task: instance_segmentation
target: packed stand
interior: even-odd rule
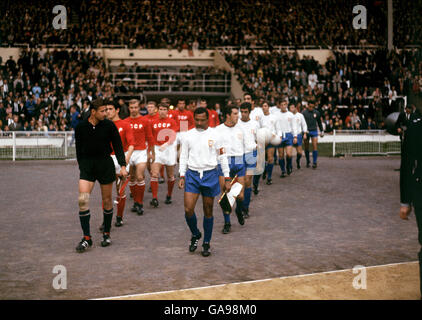
[[[422,79],[421,75],[422,67],[421,50],[415,50],[389,53],[385,51],[365,52],[360,53],[354,52],[334,51],[334,56],[328,59],[324,66],[311,57],[303,56],[301,60],[296,52],[271,52],[261,53],[251,50],[247,54],[236,51],[226,52],[225,57],[234,69],[244,91],[253,94],[257,97],[269,101],[271,105],[275,105],[278,99],[287,97],[294,103],[301,103],[310,97],[315,96],[324,119],[329,127],[328,132],[334,129],[367,129],[384,128],[384,118],[392,112],[399,111],[404,101],[398,97],[412,94],[422,96]],[[356,119],[350,122],[350,118]]]
[[[28,131],[62,131],[73,130],[84,111],[88,109],[89,102],[98,97],[111,97],[115,93],[106,73],[106,67],[104,61],[92,51],[52,51],[41,55],[39,51],[33,50],[23,50],[19,59],[15,61],[12,57],[0,66],[0,130],[5,131],[13,130]]]
[[[297,1],[293,0],[275,1],[235,0],[225,1],[175,0],[135,0],[122,2],[115,0],[64,0],[59,3],[67,8],[67,30],[56,30],[51,26],[54,16],[52,9],[58,1],[46,0],[41,3],[17,0],[12,2],[4,0],[0,5],[0,44],[12,46],[16,44],[28,43],[32,45],[49,44],[81,45],[95,47],[103,45],[120,45],[132,48],[153,48],[196,49],[213,48],[217,46],[262,46],[271,47],[281,45],[313,45],[326,47],[334,45],[385,45],[387,41],[387,1],[362,0],[358,3],[367,7],[367,30],[353,29],[352,19],[356,14],[352,13],[355,2],[344,0],[316,0]],[[394,0],[394,40],[396,45],[421,44],[421,26],[418,12],[422,12],[422,2],[410,0]]]

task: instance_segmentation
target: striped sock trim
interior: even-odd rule
[[[136,182],[130,182],[132,181],[128,182],[128,185],[129,187],[137,185],[136,184]]]
[[[172,178],[168,178],[168,182],[175,181],[176,180],[174,176]]]
[[[81,217],[86,216],[90,216],[90,211],[89,210],[87,211],[79,212],[79,216]]]
[[[152,177],[150,181],[153,182],[158,182],[158,178],[156,178]]]
[[[113,213],[113,209],[108,210],[104,209],[103,213],[106,214],[112,214]]]
[[[144,180],[141,182],[137,182],[136,185],[141,186],[145,186],[145,181]]]

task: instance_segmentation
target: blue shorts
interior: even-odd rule
[[[297,137],[297,143],[293,145],[296,147],[301,146],[302,146],[303,142],[303,136],[302,134],[298,134]]]
[[[243,155],[238,157],[228,157],[229,166],[230,170],[230,177],[233,178],[236,174],[239,178],[245,176],[246,170],[246,168]],[[221,166],[219,163],[218,166],[219,176],[224,176],[224,174],[222,171]]]
[[[245,168],[248,169],[255,169],[257,164],[257,150],[254,150],[254,151],[244,154],[244,158]]]
[[[282,140],[278,148],[283,148],[288,146],[292,146],[293,144],[293,134],[291,133],[287,133],[282,139]]]
[[[205,171],[204,170],[202,179],[200,179],[200,174],[199,172],[188,169],[185,176],[185,192],[189,192],[199,194],[206,197],[213,197],[217,196],[220,192],[220,186],[219,181],[218,170],[216,169]]]
[[[309,131],[309,136],[312,138],[318,137],[318,131],[317,130],[315,131]]]

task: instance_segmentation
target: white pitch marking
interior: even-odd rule
[[[136,297],[140,297],[150,295],[154,295],[170,293],[198,290],[213,288],[221,287],[229,285],[235,285],[256,283],[268,281],[281,279],[298,278],[317,275],[336,273],[350,271],[354,269],[352,268],[348,269],[336,270],[316,273],[304,274],[298,275],[264,279],[241,282],[229,283],[209,286],[193,288],[181,289],[165,291],[154,292],[138,294],[127,295],[111,297],[102,298],[94,299],[88,299],[91,300],[111,300],[116,299]],[[411,262],[391,263],[392,264],[379,265],[364,267],[367,268],[376,268],[383,267],[396,266],[406,264],[418,263],[418,261],[409,261]]]

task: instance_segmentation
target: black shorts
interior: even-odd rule
[[[98,180],[100,184],[110,184],[116,180],[115,166],[113,161],[110,156],[106,158],[88,158],[80,159],[79,165],[80,173],[80,179],[87,180],[93,182]]]

